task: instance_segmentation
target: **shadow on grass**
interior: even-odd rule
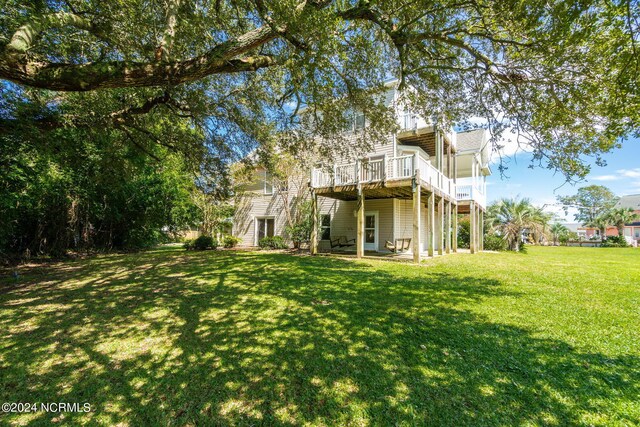
[[[631,413],[606,413],[612,402],[629,402],[640,393],[640,360],[634,356],[609,357],[579,352],[562,341],[535,338],[530,331],[494,323],[474,314],[470,308],[485,297],[508,295],[496,281],[408,266],[380,267],[337,259],[293,257],[284,254],[228,252],[188,253],[172,251],[159,251],[146,254],[104,257],[45,269],[26,272],[25,285],[4,284],[0,296],[1,311],[0,382],[2,402],[90,402],[94,411],[89,414],[65,414],[65,422],[91,421],[104,424],[158,425],[211,424],[378,424],[481,425],[638,423]],[[36,413],[21,421],[47,425],[57,414]],[[3,415],[16,422],[19,415]]]

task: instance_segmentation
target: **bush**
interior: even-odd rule
[[[201,235],[197,239],[193,240],[192,249],[199,250],[216,249],[218,245],[218,241],[210,236],[205,235]]]
[[[565,246],[567,245],[569,241],[578,241],[579,237],[577,233],[575,232],[569,231],[558,236],[558,240],[560,244]]]
[[[194,239],[185,239],[184,243],[183,244],[184,249],[189,250],[193,250],[194,248]]]
[[[274,236],[272,237],[267,237],[260,239],[258,243],[260,248],[265,249],[285,249],[289,247],[281,236]]]
[[[503,251],[507,249],[506,241],[500,236],[493,234],[486,234],[484,237],[484,249],[494,251]]]
[[[223,237],[222,243],[224,248],[232,248],[236,246],[241,240],[241,239],[235,236],[228,235]]]
[[[624,236],[609,236],[611,237],[607,237],[607,239],[602,242],[601,247],[628,247],[628,244]]]
[[[470,221],[468,217],[459,220],[458,225],[458,240],[457,238],[459,248],[470,248]]]

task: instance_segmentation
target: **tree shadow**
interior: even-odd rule
[[[89,414],[65,414],[65,421],[139,425],[183,424],[246,425],[353,424],[402,425],[637,424],[640,420],[631,402],[640,394],[640,360],[637,355],[611,356],[582,352],[561,341],[536,337],[530,330],[494,323],[470,309],[487,297],[513,296],[497,281],[451,272],[406,266],[388,268],[345,260],[246,252],[216,252],[194,253],[158,251],[144,254],[102,257],[33,272],[25,271],[25,285],[1,285],[0,398],[10,402],[90,402],[94,410]],[[21,419],[32,424],[48,424],[57,414],[37,413]],[[16,414],[4,415],[11,422],[20,420]]]

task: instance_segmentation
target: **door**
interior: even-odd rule
[[[378,212],[366,212],[365,214],[364,235],[365,239],[364,248],[366,250],[378,251]]]
[[[274,237],[274,218],[256,218],[256,227],[257,231],[256,236],[256,240],[255,244],[257,245],[260,240],[265,237]]]

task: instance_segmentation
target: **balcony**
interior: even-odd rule
[[[486,208],[486,195],[478,185],[471,184],[463,185],[458,184],[456,187],[456,198],[458,202],[473,201],[479,204],[482,209]]]
[[[311,184],[312,188],[331,188],[381,183],[400,182],[404,180],[412,180],[419,170],[421,184],[428,189],[434,189],[454,200],[456,193],[454,180],[448,178],[428,161],[418,154],[410,155],[389,158],[385,156],[377,159],[364,159],[353,163],[338,165],[334,165],[333,170],[329,171],[317,168],[313,169]]]

